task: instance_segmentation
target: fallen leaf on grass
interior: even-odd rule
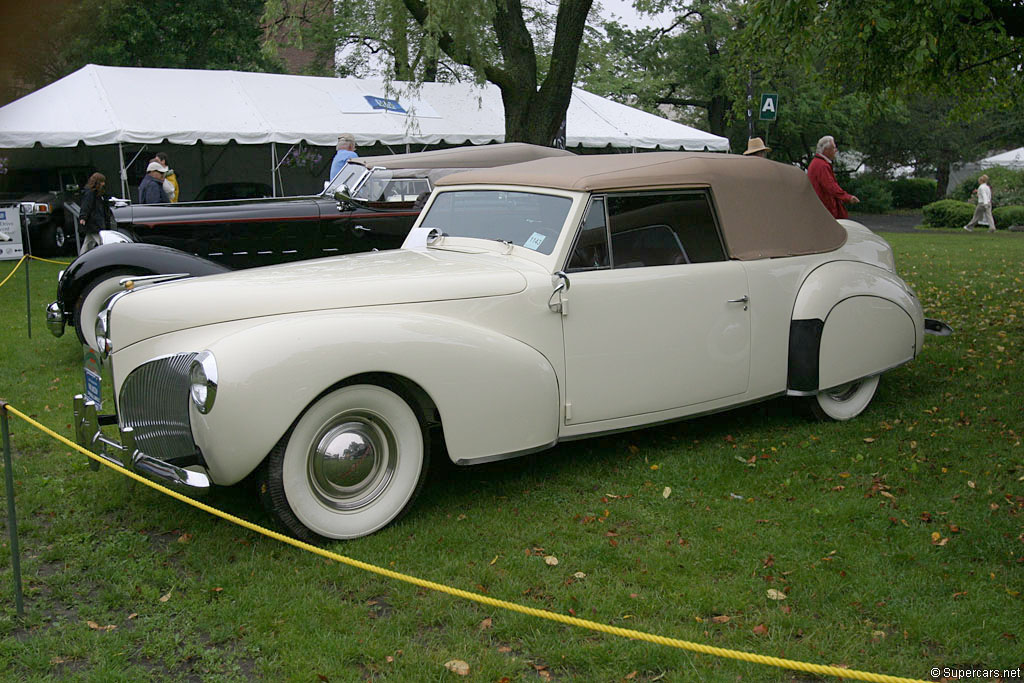
[[[931,537],[931,541],[932,545],[941,546],[946,545],[948,541],[948,537],[942,537],[939,532],[932,532]]]
[[[665,487],[663,490],[662,494],[663,498],[667,498],[671,495],[672,491],[673,490],[669,487]]]
[[[573,577],[580,580],[586,578],[586,574],[582,572],[578,571],[573,574]]]
[[[86,622],[89,627],[94,630],[103,631],[109,631],[113,630],[117,628],[117,626],[113,624],[102,626],[93,621],[90,620]]]
[[[787,598],[786,594],[778,590],[774,589],[767,589],[767,597],[770,599],[779,601],[784,600]]]
[[[499,555],[497,555],[490,561],[489,565],[492,566],[496,563],[499,558]]]
[[[625,680],[631,680],[635,679],[635,678],[638,673],[637,669],[624,676]]]
[[[491,629],[493,624],[492,618],[488,617],[483,620],[479,623],[478,628],[480,631]]]
[[[730,621],[730,617],[726,615],[720,615],[712,617],[711,621],[715,623],[727,623]]]
[[[549,555],[544,557],[545,563],[550,566],[556,566],[559,562],[555,556]]]
[[[183,533],[178,537],[177,542],[180,543],[186,543],[190,542],[194,535],[187,533]]]
[[[168,593],[159,598],[159,602],[163,603],[168,601],[169,600],[171,596],[173,591],[169,591]]]
[[[470,667],[465,661],[459,660],[450,660],[444,664],[445,668],[461,676],[468,676],[470,672]]]
[[[768,631],[767,627],[763,624],[759,624],[752,629],[752,632],[756,635],[761,636],[766,635]]]

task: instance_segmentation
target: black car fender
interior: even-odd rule
[[[79,256],[62,273],[58,284],[57,301],[66,321],[72,321],[77,300],[86,288],[99,277],[118,271],[156,275],[157,274],[186,273],[192,277],[227,272],[232,270],[224,265],[170,247],[140,243],[119,243],[100,246]]]

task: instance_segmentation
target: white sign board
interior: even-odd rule
[[[16,203],[15,205],[0,205],[0,260],[19,260],[25,255],[22,241],[21,218],[19,207]]]

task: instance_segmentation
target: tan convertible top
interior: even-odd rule
[[[721,222],[723,235],[730,257],[742,260],[820,253],[835,250],[845,243],[847,232],[822,205],[803,171],[795,167],[757,157],[714,153],[653,152],[634,154],[587,155],[549,158],[503,167],[468,171],[450,175],[438,181],[439,186],[474,184],[517,185],[594,192],[652,189],[710,187]]]
[[[574,157],[573,152],[523,143],[504,143],[492,145],[469,146],[414,153],[353,158],[348,162],[368,167],[383,167],[391,169],[476,168],[488,168],[501,165],[516,164],[539,159],[555,157]]]

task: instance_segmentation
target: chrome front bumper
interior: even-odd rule
[[[64,315],[58,303],[54,302],[47,306],[46,311],[46,324],[52,334],[56,337],[60,337],[64,334],[65,326],[65,322]]]
[[[107,461],[133,471],[151,480],[162,484],[174,490],[194,496],[208,492],[212,483],[206,474],[182,468],[150,456],[137,449],[133,427],[119,428],[120,443],[106,437],[102,431],[103,424],[113,423],[112,418],[99,416],[94,402],[85,400],[84,395],[74,395],[74,419],[75,439],[77,443]],[[96,471],[99,467],[99,463],[90,459],[90,468]]]

